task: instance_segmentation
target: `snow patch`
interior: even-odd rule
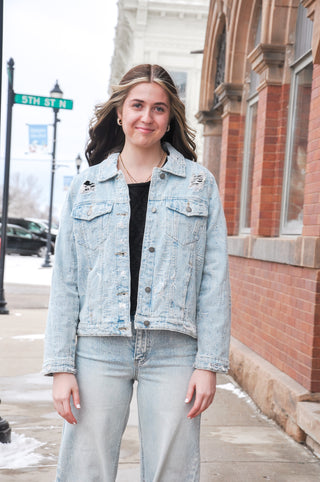
[[[225,383],[227,384],[223,384],[217,385],[217,388],[219,388],[230,391],[240,398],[249,398],[248,395],[239,388],[238,388],[231,383]]]
[[[31,256],[6,255],[5,260],[4,283],[11,283],[32,285],[34,284],[50,286],[51,285],[52,267],[43,268],[42,265],[45,259]],[[54,257],[51,255],[51,264],[53,264]]]
[[[13,336],[12,339],[20,340],[23,341],[27,340],[28,341],[40,340],[44,339],[44,334],[32,334],[30,335],[23,335]]]
[[[12,442],[8,444],[0,444],[0,469],[18,469],[36,465],[42,461],[44,457],[41,455],[36,453],[35,450],[44,445],[44,444],[33,438],[27,437],[24,435],[19,435],[12,431]]]

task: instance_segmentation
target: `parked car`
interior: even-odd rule
[[[37,236],[41,238],[47,238],[48,230],[48,226],[45,222],[31,218],[26,218],[8,217],[8,223],[16,225],[21,226],[31,232]],[[51,229],[51,240],[54,244],[55,242],[57,232],[55,229]],[[0,220],[1,223],[1,217]]]
[[[40,257],[44,257],[46,253],[47,242],[46,238],[42,238],[32,233],[26,229],[20,226],[12,224],[7,224],[7,241],[6,252],[9,254],[32,255],[36,255]],[[51,253],[54,254],[54,243],[51,243]],[[1,232],[1,223],[0,225],[0,234]]]
[[[27,220],[32,221],[41,225],[44,225],[45,228],[48,232],[49,224],[48,220],[35,218],[27,218]],[[52,220],[51,225],[51,233],[52,239],[56,240],[55,239],[58,233],[59,226]]]

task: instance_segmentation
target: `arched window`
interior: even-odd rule
[[[225,65],[226,43],[226,29],[225,24],[223,30],[220,36],[218,42],[218,48],[217,63],[214,89],[216,89],[220,84],[224,82],[225,70]],[[214,97],[214,108],[218,103],[218,97],[216,94]]]
[[[312,31],[313,23],[307,17],[307,10],[300,4],[298,10],[298,14],[296,27],[295,58],[291,66],[292,72],[290,95],[287,140],[285,162],[282,206],[281,219],[281,234],[302,234],[305,174],[307,151],[309,118],[313,68],[311,52]]]

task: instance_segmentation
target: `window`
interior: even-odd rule
[[[258,96],[254,96],[248,103],[246,118],[245,136],[244,143],[244,152],[242,176],[241,193],[240,222],[240,231],[243,233],[250,232],[251,209],[252,189],[253,170],[255,151],[256,132],[257,118]]]
[[[249,98],[247,102],[246,121],[245,127],[244,148],[241,189],[240,212],[240,233],[249,233],[251,224],[251,211],[252,189],[253,171],[255,152],[258,99],[257,89],[259,82],[259,76],[255,71],[251,69],[250,76],[250,83]],[[260,42],[262,17],[261,12],[261,6],[260,4],[257,14],[258,21],[256,30],[254,46],[256,47]]]
[[[177,88],[178,92],[180,98],[183,103],[186,103],[186,92],[187,76],[187,72],[170,71],[170,74]]]
[[[23,238],[32,239],[32,234],[28,232],[28,231],[24,229],[19,227],[15,227],[14,230],[14,234],[18,236]]]
[[[221,84],[224,82],[225,70],[225,63],[226,41],[226,29],[225,24],[222,32],[219,37],[218,42],[218,50],[216,72],[214,89],[215,89]],[[214,98],[214,107],[218,105],[218,97],[215,93]]]
[[[281,234],[296,235],[302,233],[305,176],[308,136],[308,131],[313,69],[312,58],[310,53],[312,34],[312,22],[306,17],[306,9],[299,4],[296,33],[295,56],[295,61],[292,66],[292,75],[290,95],[286,152],[284,174],[283,194],[281,218]]]

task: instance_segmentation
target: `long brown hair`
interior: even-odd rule
[[[195,135],[194,130],[187,125],[185,114],[185,107],[178,94],[177,89],[171,77],[165,69],[158,65],[145,64],[141,64],[129,70],[123,77],[118,85],[112,87],[112,94],[109,100],[102,104],[96,106],[95,110],[95,114],[90,124],[89,131],[89,139],[86,149],[85,154],[90,166],[101,163],[111,152],[121,151],[124,145],[125,137],[122,128],[117,123],[117,109],[121,108],[131,88],[142,82],[154,82],[161,86],[168,94],[170,103],[170,130],[163,136],[162,141],[167,141],[187,158],[196,161],[197,157],[195,150],[196,146],[194,139]]]

